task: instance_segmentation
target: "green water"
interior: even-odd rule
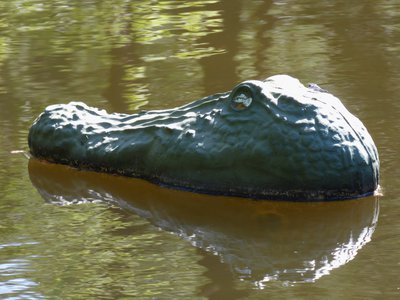
[[[0,298],[9,299],[373,299],[398,299],[400,295],[400,179],[400,101],[400,27],[398,23],[400,8],[398,1],[235,1],[231,0],[187,1],[68,1],[10,0],[0,2],[0,208]],[[338,96],[349,109],[363,121],[374,139],[380,154],[382,196],[342,202],[307,204],[257,202],[241,199],[204,196],[169,190],[137,180],[77,171],[30,160],[14,150],[27,150],[27,134],[30,124],[47,105],[77,100],[111,111],[130,113],[145,109],[158,109],[174,107],[213,93],[229,90],[239,82],[248,79],[261,79],[277,73],[286,73],[299,78],[303,83],[314,82]]]

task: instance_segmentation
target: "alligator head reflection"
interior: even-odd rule
[[[234,274],[261,286],[271,280],[290,282],[312,282],[354,259],[360,249],[369,242],[377,224],[378,214],[378,199],[372,197],[354,201],[311,203],[276,202],[264,201],[249,201],[245,199],[203,195],[163,188],[142,180],[81,171],[54,164],[49,164],[31,159],[29,163],[29,172],[32,183],[47,202],[58,204],[69,204],[79,202],[103,201],[114,204],[141,216],[160,228],[178,235],[196,247],[213,253],[219,256],[221,261],[229,265]]]
[[[50,106],[39,116],[30,129],[28,141],[31,153],[35,157],[80,168],[142,178],[169,186],[205,193],[273,199],[312,200],[327,200],[358,197],[372,194],[379,185],[379,159],[375,144],[363,124],[344,107],[340,100],[314,84],[307,88],[296,79],[286,75],[276,75],[263,81],[253,80],[244,82],[234,87],[232,91],[213,95],[174,109],[143,112],[131,115],[110,113],[77,102]]]

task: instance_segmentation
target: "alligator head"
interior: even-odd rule
[[[345,108],[339,99],[315,85],[305,87],[296,79],[286,75],[276,75],[261,81],[246,81],[236,86],[232,91],[213,95],[174,109],[142,112],[137,114],[112,114],[75,102],[64,105],[51,105],[39,116],[30,129],[28,140],[31,153],[35,157],[52,162],[66,164],[80,168],[142,178],[158,183],[173,187],[208,193],[261,198],[301,200],[325,200],[356,197],[371,194],[377,189],[379,178],[379,158],[373,140],[362,123]]]

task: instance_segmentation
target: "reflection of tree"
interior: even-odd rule
[[[200,61],[204,73],[203,82],[205,89],[205,93],[209,94],[226,89],[226,82],[237,82],[236,65],[234,59],[238,51],[238,45],[237,40],[240,29],[239,14],[240,16],[241,1],[222,0],[219,4],[221,11],[221,17],[223,21],[223,31],[213,33],[202,38],[202,42],[212,45],[216,48],[221,48],[225,50],[224,52],[218,55],[201,58]]]
[[[242,23],[238,43],[240,44],[239,48],[241,49],[240,53],[237,55],[236,60],[241,62],[237,67],[237,71],[242,79],[254,78],[263,79],[275,73],[271,70],[277,62],[267,63],[265,62],[268,58],[266,50],[271,47],[273,39],[272,32],[275,26],[276,20],[276,16],[271,15],[270,11],[273,5],[272,1],[263,1],[259,3],[253,2],[251,6],[246,3],[246,9],[242,9],[241,16],[240,18]]]
[[[127,66],[139,64],[136,56],[135,58],[135,44],[128,44],[121,47],[111,49],[110,52],[111,60],[111,64],[109,74],[108,87],[104,90],[103,95],[110,103],[113,111],[128,111],[129,109],[127,105],[125,96],[129,87],[129,83],[126,79],[126,70]],[[140,84],[140,80],[139,82],[135,80],[135,84]],[[136,91],[132,91],[133,93]]]
[[[220,30],[218,12],[212,9],[212,4],[216,0],[183,2],[160,2],[156,4],[151,1],[132,2],[120,1],[107,2],[93,1],[89,3],[77,2],[72,6],[70,1],[58,0],[48,3],[36,0],[22,2],[18,1],[1,2],[1,18],[0,27],[3,31],[0,40],[0,97],[4,97],[5,101],[0,101],[0,113],[3,119],[12,122],[16,114],[5,113],[13,110],[18,113],[23,102],[27,102],[32,109],[31,115],[37,115],[46,104],[79,99],[97,106],[102,92],[106,95],[112,107],[119,110],[134,110],[148,101],[149,94],[153,94],[162,102],[174,98],[172,94],[179,94],[179,87],[186,91],[191,90],[200,92],[201,88],[194,79],[194,84],[188,83],[187,77],[201,78],[195,58],[215,54],[218,50],[197,42],[198,38],[213,31]]]
[[[112,107],[119,110],[133,110],[146,103],[150,98],[155,99],[155,106],[169,106],[164,101],[183,101],[187,99],[225,89],[240,80],[285,72],[307,79],[324,82],[333,77],[332,72],[342,72],[346,63],[347,76],[353,76],[355,81],[367,80],[390,90],[389,78],[395,77],[395,71],[390,62],[395,59],[396,45],[390,42],[396,38],[396,30],[392,23],[393,2],[362,2],[350,5],[344,1],[295,4],[281,3],[277,4],[270,1],[253,2],[216,0],[200,1],[172,1],[155,3],[151,1],[129,2],[119,0],[111,2],[95,1],[87,3],[58,0],[47,3],[38,0],[26,1],[10,1],[1,2],[1,13],[0,62],[2,69],[0,92],[7,98],[16,101],[1,101],[0,109],[3,113],[11,105],[17,112],[21,101],[28,101],[39,111],[49,102],[61,102],[73,98],[95,103],[100,99],[99,93],[106,95]],[[361,93],[362,87],[379,97],[384,90],[375,88],[370,84],[358,86],[355,94]],[[346,14],[341,12],[352,9],[353,14]],[[383,47],[370,47],[374,43]],[[197,80],[203,80],[204,84],[199,85]],[[3,114],[6,120],[10,114]],[[353,56],[354,60],[344,61]]]
[[[264,60],[265,49],[269,46],[271,38],[267,33],[274,26],[274,19],[267,15],[273,1],[249,2],[237,0],[233,1],[228,1],[222,0],[219,4],[223,21],[223,25],[224,31],[213,33],[204,37],[202,40],[215,48],[224,49],[224,52],[218,55],[205,57],[200,60],[204,73],[204,83],[206,90],[206,94],[213,93],[230,88],[233,84],[246,79],[268,77],[265,70],[269,67],[265,65]]]
[[[393,56],[393,31],[387,29],[393,21],[391,20],[389,11],[385,11],[384,6],[378,5],[374,2],[363,1],[352,4],[352,14],[338,14],[334,22],[328,22],[324,25],[334,38],[327,39],[330,48],[335,50],[336,54],[331,57],[332,60],[331,65],[335,73],[346,76],[348,82],[343,84],[343,88],[352,90],[348,94],[353,94],[355,99],[359,98],[364,94],[376,99],[377,103],[384,101],[389,98],[394,86],[391,86],[391,80],[397,71],[393,67],[399,65],[392,62],[399,61],[397,53]],[[339,2],[334,4],[334,10],[339,12],[343,3]],[[354,109],[366,105],[365,101],[357,101],[357,105]],[[385,105],[391,106],[395,103],[392,101],[386,101]],[[380,108],[377,112],[384,112]],[[372,45],[380,45],[378,48]],[[346,64],[346,68],[342,67]]]
[[[127,82],[124,82],[126,66],[129,65],[137,65],[139,59],[135,52],[136,46],[133,41],[116,47],[111,48],[110,53],[111,67],[110,65],[109,84],[103,93],[104,97],[111,103],[113,111],[127,111],[127,106],[124,101],[125,99],[124,95],[127,88]],[[125,28],[123,27],[120,29],[122,34],[125,35],[130,36],[132,33],[131,23],[129,19],[124,21],[126,22]],[[132,6],[126,5],[126,10],[120,15],[132,15]],[[122,19],[121,16],[118,17]]]
[[[202,79],[202,74],[198,70],[197,58],[212,55],[219,50],[198,41],[200,37],[219,30],[219,16],[212,5],[212,1],[194,1],[190,2],[168,2],[154,5],[150,2],[143,2],[138,6],[133,4],[123,13],[131,16],[121,28],[121,42],[113,47],[111,51],[112,62],[110,84],[105,93],[110,102],[125,103],[125,110],[137,110],[141,105],[157,103],[156,107],[171,106],[164,104],[165,99],[169,102],[179,99],[189,92],[196,92],[199,87],[196,81]],[[191,76],[193,81],[187,81],[185,75]],[[153,101],[148,104],[150,95]],[[113,104],[114,108],[123,106]]]

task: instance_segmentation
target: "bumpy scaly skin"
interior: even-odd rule
[[[305,87],[296,79],[286,75],[276,75],[261,81],[246,81],[238,85],[230,92],[213,95],[175,109],[143,112],[134,115],[112,114],[75,102],[64,105],[51,105],[40,115],[31,128],[28,137],[30,150],[33,156],[53,162],[81,168],[143,178],[166,185],[200,192],[261,198],[301,200],[326,200],[357,197],[373,193],[377,189],[379,178],[379,159],[374,142],[361,122],[344,107],[339,99],[314,85],[309,88]]]

